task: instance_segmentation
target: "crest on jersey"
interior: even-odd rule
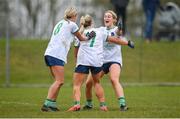
[[[115,36],[115,33],[113,32],[111,32],[111,36]]]

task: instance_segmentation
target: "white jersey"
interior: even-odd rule
[[[78,52],[77,58],[77,62],[76,66],[81,65],[89,66],[100,67],[103,65],[103,42],[106,41],[108,35],[106,31],[103,27],[99,27],[101,28],[92,28],[84,31],[85,36],[86,35],[92,31],[95,31],[96,33],[96,37],[95,37],[88,41],[80,41],[80,46]]]
[[[48,45],[44,55],[48,55],[59,59],[65,62],[66,64],[67,62],[67,55],[69,51],[71,44],[74,38],[74,37],[73,33],[77,32],[79,28],[78,28],[77,24],[71,21],[62,20],[58,22],[54,28],[51,38],[51,39]]]
[[[104,63],[113,62],[117,62],[121,64],[122,67],[122,59],[121,46],[117,44],[106,42],[104,42],[104,50],[103,54],[104,58]],[[109,29],[109,30],[105,27],[104,27],[109,36],[117,36],[116,32],[117,28],[118,27],[112,28],[114,29]]]

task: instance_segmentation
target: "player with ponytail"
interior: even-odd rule
[[[123,42],[119,45],[115,44],[111,42],[105,42],[104,45],[103,57],[104,59],[102,68],[103,70],[101,74],[101,76],[102,78],[104,74],[108,74],[109,72],[109,78],[111,82],[117,98],[119,107],[121,111],[125,111],[128,109],[125,98],[123,88],[119,80],[120,75],[122,66],[122,60],[121,45],[127,45],[131,48],[134,48],[134,43],[131,41],[126,40],[126,38],[121,36],[122,32],[122,24],[120,23],[117,24],[117,15],[113,12],[113,11],[109,10],[105,12],[104,17],[104,23],[105,27],[104,27],[109,36],[115,36],[120,38],[121,40],[116,41],[119,42]],[[93,82],[92,77],[93,76],[89,75],[86,82],[86,105],[85,103],[84,109],[90,109],[93,107],[92,100],[92,90]],[[117,27],[116,24],[118,25]]]
[[[104,58],[103,53],[104,55],[104,51],[103,44],[107,42],[109,43],[113,43],[121,45],[128,45],[128,41],[120,39],[120,38],[113,36],[109,36],[105,27],[95,28],[93,28],[92,23],[92,18],[90,15],[86,15],[83,17],[81,17],[80,23],[83,27],[82,26],[80,30],[84,35],[88,35],[91,31],[95,31],[96,35],[97,36],[93,38],[88,41],[89,42],[80,41],[80,45],[78,49],[77,55],[74,55],[78,57],[77,58],[76,66],[74,76],[73,90],[74,106],[69,109],[69,111],[76,111],[80,110],[80,107],[81,87],[85,78],[86,78],[90,71],[92,78],[91,78],[94,86],[96,95],[100,103],[100,108],[102,111],[106,111],[108,110],[105,102],[104,91],[99,81],[102,76],[102,69]]]

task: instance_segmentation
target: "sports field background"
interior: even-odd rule
[[[68,56],[68,64],[65,65],[65,83],[61,89],[57,101],[60,112],[52,112],[46,113],[39,111],[47,95],[48,87],[52,84],[53,80],[48,68],[45,64],[43,55],[49,41],[53,27],[63,16],[64,12],[68,5],[73,5],[77,7],[79,12],[79,17],[87,13],[93,16],[96,26],[103,26],[102,20],[104,11],[112,8],[112,6],[108,0],[78,0],[78,2],[75,0],[0,0],[0,81],[0,118],[32,118],[30,117],[51,118],[55,117],[58,118],[90,118],[94,117],[99,118],[141,118],[147,118],[151,117],[156,118],[180,118],[180,39],[177,33],[177,38],[175,42],[169,42],[166,38],[162,38],[160,42],[153,42],[147,45],[142,39],[143,30],[145,22],[144,12],[141,4],[142,0],[129,0],[129,4],[127,10],[127,34],[135,43],[135,49],[131,49],[126,46],[122,46],[123,60],[123,65],[120,80],[124,88],[127,104],[130,109],[126,112],[120,112],[114,92],[110,82],[107,76],[104,76],[101,82],[105,91],[106,100],[109,111],[107,112],[101,112],[99,109],[99,104],[94,94],[93,97],[93,102],[94,106],[93,110],[87,111],[82,110],[78,112],[65,112],[73,104],[72,91],[72,78],[75,65],[75,61],[73,53],[73,48],[72,46]],[[7,61],[6,57],[7,39],[9,39],[10,51],[9,77],[10,81],[8,83],[6,75],[7,71],[6,66]],[[154,36],[158,31],[158,20],[155,18],[154,27]],[[85,101],[84,85],[83,84],[82,92],[81,105],[83,105]],[[170,0],[161,0],[162,6]],[[170,1],[180,5],[179,0],[172,0]]]
[[[72,104],[72,87],[68,87],[64,86],[60,92],[58,100],[58,106],[61,111],[59,112],[50,112],[46,113],[40,111],[40,106],[41,108],[44,99],[47,94],[47,88],[0,88],[1,95],[0,98],[0,117],[14,117],[19,118],[36,117],[46,118],[44,117],[54,118],[52,117],[61,118],[66,118],[64,117],[73,118],[90,118],[94,117],[98,118],[120,118],[124,117],[125,118],[129,117],[134,118],[141,118],[139,117],[148,118],[180,118],[180,112],[179,114],[180,106],[180,87],[164,87],[152,86],[144,87],[146,86],[136,87],[125,87],[125,90],[127,102],[130,109],[128,111],[124,112],[119,111],[119,108],[117,104],[117,100],[115,97],[111,87],[105,86],[106,96],[106,101],[109,108],[109,112],[103,112],[99,110],[99,105],[94,95],[93,102],[94,100],[94,106],[93,110],[87,111],[81,110],[77,112],[67,112],[67,110]],[[82,96],[81,104],[84,104],[84,92]]]
[[[52,82],[52,78],[47,67],[45,66],[43,57],[44,51],[48,43],[48,40],[30,40],[10,39],[10,88],[5,87],[5,48],[5,39],[1,39],[0,42],[0,117],[50,117],[48,118],[57,117],[57,118],[64,117],[71,117],[75,118],[84,117],[88,118],[95,117],[107,117],[111,118],[116,117],[118,118],[123,117],[141,117],[145,118],[150,117],[167,117],[171,118],[176,117],[180,117],[180,85],[180,73],[180,41],[171,42],[164,40],[160,42],[152,42],[151,44],[147,44],[138,39],[132,39],[135,43],[136,47],[134,50],[124,46],[122,47],[123,57],[123,68],[121,77],[121,81],[124,87],[127,103],[130,109],[128,112],[120,112],[115,95],[111,86],[110,82],[106,76],[101,81],[105,90],[106,99],[109,110],[108,112],[101,112],[99,109],[99,105],[95,95],[93,99],[94,105],[94,109],[90,111],[86,111],[82,110],[78,112],[65,112],[73,104],[72,93],[72,77],[75,64],[73,54],[73,46],[71,49],[68,58],[68,63],[65,67],[65,83],[60,92],[57,102],[61,111],[56,113],[44,113],[39,110],[47,94],[48,87]],[[85,101],[84,90],[84,86],[83,84],[81,105],[83,105]]]
[[[164,41],[158,42],[154,42],[150,44],[147,44],[138,39],[134,39],[135,45],[135,49],[131,49],[126,46],[122,46],[123,60],[123,66],[121,74],[121,79],[123,83],[136,83],[141,84],[145,83],[152,84],[156,83],[156,84],[160,83],[161,84],[165,83],[169,84],[173,83],[175,85],[180,83],[179,75],[180,69],[180,44],[179,40],[172,42]],[[51,81],[51,76],[48,68],[45,64],[43,55],[49,40],[17,40],[11,39],[10,42],[10,84],[29,84],[27,85],[35,84],[43,85],[44,84],[49,84]],[[75,65],[75,61],[73,51],[73,47],[72,47],[68,56],[68,63],[65,67],[65,83],[70,85],[72,81],[72,77]],[[1,78],[0,82],[1,86],[5,83],[6,60],[5,53],[5,41],[3,38],[0,42],[0,78]],[[103,82],[108,83],[107,80],[103,80]]]

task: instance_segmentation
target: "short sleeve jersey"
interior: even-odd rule
[[[77,57],[77,62],[76,66],[81,65],[89,66],[100,67],[103,65],[103,42],[106,41],[108,35],[106,31],[107,30],[103,30],[105,29],[101,27],[99,28],[94,28],[88,29],[84,31],[84,35],[86,35],[92,31],[95,31],[96,33],[96,37],[93,38],[88,41],[80,41],[80,45]]]
[[[104,58],[104,63],[112,62],[116,62],[121,64],[122,67],[122,59],[121,46],[117,44],[106,42],[104,42],[104,50],[103,54]],[[117,28],[117,27],[112,28],[114,29],[109,29],[109,30],[105,27],[104,27],[109,36],[117,36],[116,32]]]
[[[51,38],[44,55],[48,55],[59,59],[65,62],[66,64],[67,62],[67,55],[69,51],[71,44],[73,41],[74,37],[73,33],[77,32],[79,28],[78,28],[77,24],[71,21],[63,20],[62,20],[58,22],[54,28]]]

